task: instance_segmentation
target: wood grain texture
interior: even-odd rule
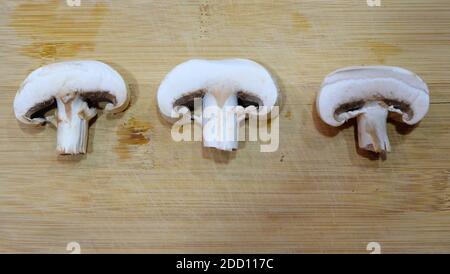
[[[349,252],[366,253],[367,242],[378,241],[385,253],[450,252],[450,3],[446,0],[383,0],[380,8],[369,8],[364,0],[320,1],[220,0],[184,1],[94,1],[82,0],[82,7],[70,7],[58,0],[18,1],[1,0],[0,15],[0,76],[0,252],[43,252],[66,253],[66,244],[73,241],[79,242],[83,253],[151,252],[290,252]],[[158,85],[168,71],[180,62],[196,57],[214,59],[236,57],[253,59],[267,66],[276,76],[283,94],[283,104],[280,116],[280,147],[275,153],[261,153],[259,142],[244,142],[238,151],[229,155],[203,149],[199,142],[177,143],[171,140],[170,126],[159,117],[155,97]],[[132,93],[132,104],[125,113],[115,117],[100,114],[90,129],[88,154],[81,157],[63,157],[55,155],[56,131],[50,126],[35,129],[19,124],[13,115],[12,104],[16,90],[29,72],[44,64],[71,59],[95,59],[107,62],[124,75]],[[388,130],[393,150],[384,161],[357,150],[354,123],[338,129],[330,128],[321,122],[314,109],[315,96],[325,75],[341,66],[379,64],[402,66],[416,72],[430,85],[431,109],[420,125],[412,128],[389,123]],[[138,137],[132,135],[133,127],[138,127]]]

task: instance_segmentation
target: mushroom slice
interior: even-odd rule
[[[403,68],[384,66],[368,66],[366,67],[352,67],[340,69],[328,75],[325,79],[316,100],[317,109],[322,120],[328,124],[336,127],[341,125],[351,118],[357,117],[359,147],[368,150],[379,153],[390,152],[390,145],[386,131],[386,122],[389,112],[401,115],[402,121],[407,124],[412,125],[418,123],[427,113],[429,106],[429,92],[426,83],[414,73]]]
[[[202,60],[194,59],[178,65],[165,77],[158,90],[157,98],[160,111],[162,115],[172,121],[180,113],[187,115],[202,126],[204,146],[227,151],[236,150],[238,146],[238,131],[240,121],[245,119],[246,114],[263,116],[261,111],[255,112],[257,107],[264,110],[264,118],[278,101],[278,90],[274,80],[266,69],[258,63],[249,60],[241,59],[215,60]],[[196,107],[202,109],[201,115],[197,115],[197,110],[191,115],[186,108],[194,110],[194,99],[201,100],[201,105]]]
[[[124,81],[118,72],[102,62],[94,61],[73,61],[56,63],[44,66],[33,71],[25,80],[17,92],[14,102],[15,117],[21,122],[27,124],[41,125],[47,122],[53,122],[57,128],[57,151],[61,154],[86,154],[89,120],[96,115],[96,108],[99,102],[106,102],[105,110],[112,113],[122,112],[127,106],[129,101],[129,95]],[[56,115],[45,117],[45,112],[55,107],[57,108]]]

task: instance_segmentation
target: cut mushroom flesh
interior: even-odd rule
[[[260,65],[250,60],[234,59],[230,60],[213,61],[201,60],[192,60],[179,65],[170,73],[162,83],[158,91],[158,104],[162,113],[168,118],[171,109],[182,115],[192,112],[190,118],[202,126],[203,146],[226,151],[236,150],[238,146],[239,130],[240,124],[245,118],[247,113],[252,112],[261,105],[272,106],[276,103],[278,92],[275,84],[269,73]],[[183,90],[182,86],[176,87],[177,77],[182,77],[185,73],[197,70],[197,75],[204,75],[204,79],[191,80],[203,83],[196,86],[197,90]],[[246,89],[244,81],[261,83],[260,86],[251,84],[246,86],[255,87],[251,92]],[[214,79],[208,79],[209,74],[215,74]],[[180,92],[172,92],[178,88]],[[165,98],[174,97],[170,101]],[[170,93],[180,94],[174,96]],[[201,100],[200,104],[194,104]],[[238,72],[233,71],[234,67]],[[250,75],[247,79],[246,75]]]
[[[391,147],[387,134],[386,125],[389,112],[401,117],[406,124],[414,124],[421,120],[428,110],[429,99],[427,86],[418,76],[404,69],[393,67],[373,66],[375,67],[353,67],[339,70],[329,75],[325,80],[322,89],[317,98],[317,108],[322,119],[330,125],[338,126],[353,118],[357,118],[358,142],[360,148],[379,153],[391,152]]]
[[[97,113],[98,103],[106,102],[106,110],[113,113],[121,111],[128,105],[129,97],[124,81],[118,73],[105,64],[97,61],[76,61],[51,64],[34,71],[26,79],[17,93],[14,103],[14,108],[17,119],[24,123],[37,125],[49,122],[55,125],[57,129],[57,150],[59,154],[86,154],[89,122]],[[56,112],[54,116],[46,116],[46,112],[56,106]]]

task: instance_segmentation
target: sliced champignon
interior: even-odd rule
[[[171,121],[180,114],[187,115],[203,127],[203,146],[228,151],[238,149],[238,135],[239,123],[245,118],[245,114],[254,115],[256,114],[264,118],[278,101],[278,90],[274,80],[266,69],[258,63],[249,60],[241,59],[215,60],[199,60],[195,59],[179,64],[165,77],[158,90],[157,98],[160,111],[162,115]],[[201,115],[196,115],[197,111],[193,113],[188,111],[194,111],[194,99],[201,100]],[[259,112],[254,111],[259,108]]]
[[[427,113],[429,105],[429,92],[426,83],[414,73],[398,67],[378,66],[368,66],[366,67],[351,67],[338,70],[328,75],[325,79],[316,101],[317,109],[322,120],[328,124],[336,127],[341,125],[351,118],[357,117],[358,137],[359,147],[368,150],[380,153],[390,152],[390,145],[386,131],[386,123],[389,112],[400,115],[404,123],[411,125],[418,123]]]
[[[57,151],[61,154],[86,154],[89,120],[97,115],[96,108],[100,102],[106,102],[105,110],[111,113],[121,112],[127,107],[129,100],[129,95],[124,81],[118,72],[102,62],[94,61],[73,61],[50,64],[37,69],[27,77],[17,92],[14,102],[14,109],[16,117],[19,121],[26,124],[41,125],[47,122],[53,122],[57,128]],[[46,112],[56,106],[56,116],[45,116]]]

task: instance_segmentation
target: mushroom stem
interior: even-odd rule
[[[56,125],[57,123],[57,150],[59,154],[85,154],[86,152],[88,134],[89,120],[95,116],[96,112],[95,108],[89,108],[87,103],[76,93],[72,93],[62,97],[56,98],[57,106]]]
[[[212,147],[220,150],[229,151],[236,150],[238,147],[238,131],[239,129],[238,120],[236,116],[235,107],[237,106],[238,102],[237,98],[235,94],[231,94],[227,97],[217,98],[213,93],[207,92],[203,98],[203,112],[202,116],[203,134],[203,145],[206,147]]]
[[[387,134],[386,127],[388,112],[388,108],[381,102],[370,102],[365,104],[360,113],[357,117],[358,129],[358,139],[359,147],[368,150],[380,153],[390,152],[390,145],[389,140]]]

